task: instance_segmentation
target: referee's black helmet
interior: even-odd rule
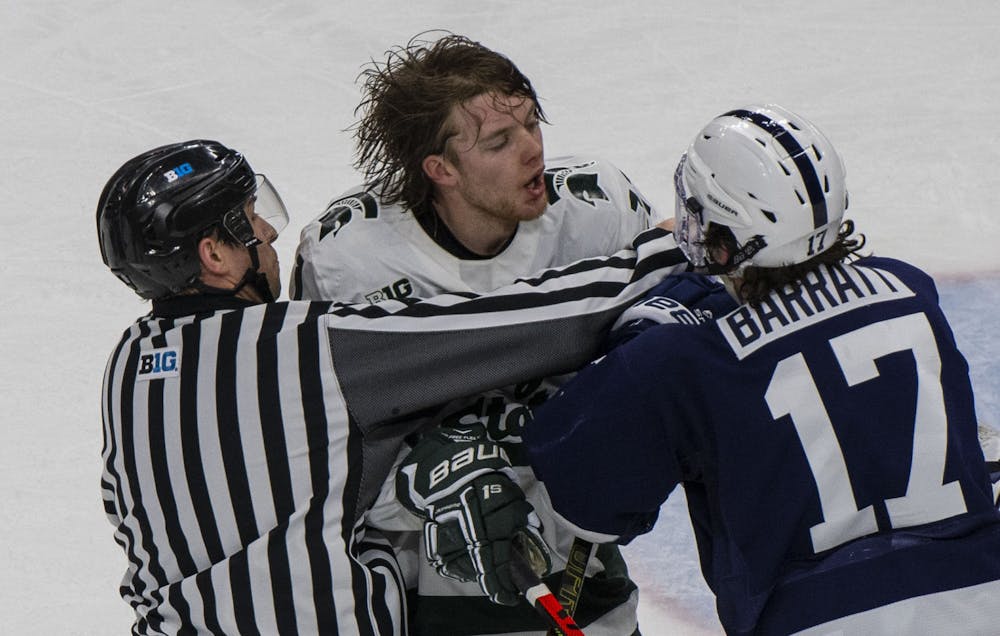
[[[102,257],[106,265],[141,297],[149,299],[161,298],[189,288],[200,276],[200,263],[196,249],[198,242],[212,228],[222,223],[227,213],[241,209],[258,188],[254,171],[241,153],[212,140],[192,140],[159,147],[140,154],[127,162],[111,177],[101,194],[96,213],[97,229]]]

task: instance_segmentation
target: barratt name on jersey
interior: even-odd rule
[[[822,320],[867,305],[911,297],[915,294],[893,274],[884,270],[867,267],[837,265],[832,267],[820,267],[809,273],[801,285],[774,292],[756,308],[744,305],[721,318],[718,324],[725,338],[738,358],[742,359],[767,344]]]

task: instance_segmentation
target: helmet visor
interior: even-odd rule
[[[254,210],[256,215],[268,223],[274,231],[275,237],[285,228],[289,220],[288,212],[279,194],[264,174],[256,174],[257,189]]]
[[[674,175],[675,197],[675,225],[673,230],[677,243],[690,263],[696,267],[706,267],[708,263],[708,257],[704,244],[704,229],[702,225],[702,206],[697,200],[688,195],[684,182],[683,173],[687,158],[686,152],[679,162]]]
[[[288,219],[287,211],[279,195],[268,179],[263,174],[256,174],[256,191],[243,205],[226,213],[221,220],[221,224],[229,234],[245,247],[250,247],[266,241],[270,242],[276,239],[280,231],[287,225]],[[257,220],[263,220],[267,225],[262,232]]]

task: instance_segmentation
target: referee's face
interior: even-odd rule
[[[262,217],[257,215],[254,211],[254,201],[252,198],[247,205],[247,213],[253,226],[256,237],[262,241],[257,247],[260,265],[258,271],[266,276],[273,297],[277,298],[281,292],[280,267],[276,251],[272,245],[278,235],[278,231]]]

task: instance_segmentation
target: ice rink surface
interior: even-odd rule
[[[1000,319],[1000,213],[1000,129],[996,126],[1000,86],[1000,3],[988,0],[803,3],[798,1],[554,0],[547,2],[236,1],[119,2],[108,0],[0,0],[0,211],[9,241],[0,265],[8,298],[0,307],[0,397],[5,420],[0,445],[0,472],[8,495],[0,521],[0,634],[127,634],[132,612],[116,594],[126,561],[103,514],[99,490],[101,438],[99,392],[105,358],[124,328],[148,309],[101,264],[94,228],[94,208],[104,182],[123,161],[153,146],[197,137],[218,139],[245,152],[257,170],[267,173],[283,195],[293,218],[277,246],[288,273],[299,229],[335,194],[356,183],[349,132],[359,95],[355,79],[365,61],[429,28],[460,32],[510,56],[533,81],[552,124],[544,129],[547,155],[598,153],[620,166],[656,206],[669,211],[673,206],[670,174],[691,137],[711,116],[750,102],[774,101],[804,114],[826,131],[847,161],[852,217],[875,253],[906,259],[936,275],[946,310],[972,367],[980,420],[1000,426]],[[713,602],[701,578],[681,497],[667,501],[656,529],[626,549],[641,590],[642,628],[649,634],[719,634]]]

